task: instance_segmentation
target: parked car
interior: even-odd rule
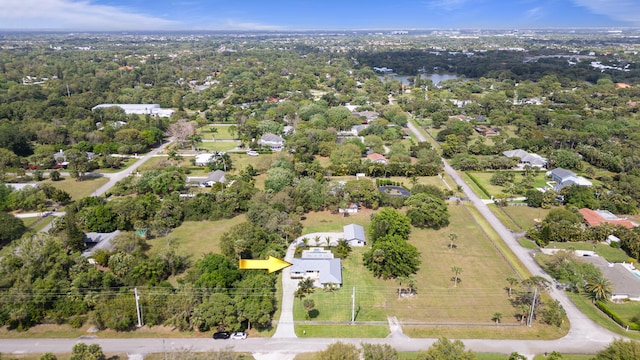
[[[247,334],[244,332],[235,332],[231,337],[231,339],[238,340],[243,340],[247,338]]]
[[[257,151],[251,150],[247,152],[247,155],[252,156],[259,156],[259,153]]]
[[[215,332],[213,335],[213,339],[229,339],[231,335],[229,332],[223,331],[219,331],[221,332]]]

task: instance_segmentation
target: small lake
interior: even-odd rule
[[[438,73],[434,73],[432,74],[420,74],[422,79],[426,78],[431,79],[433,83],[437,86],[440,82],[452,79],[456,79],[460,77],[456,74]],[[378,75],[383,82],[385,77],[392,78],[398,80],[401,84],[408,85],[409,83],[408,78],[413,77],[415,78],[417,76],[390,74],[384,75]]]

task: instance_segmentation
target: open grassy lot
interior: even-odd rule
[[[198,149],[202,150],[213,151],[228,151],[234,149],[239,145],[240,145],[240,142],[227,142],[229,141],[221,142],[212,142],[208,141],[206,142],[202,142],[197,145]]]
[[[229,131],[229,126],[223,126],[212,125],[208,126],[201,127],[197,129],[197,133],[203,136],[204,139],[229,139],[227,140],[237,139],[237,131],[235,132],[236,138],[232,137]],[[218,129],[214,132],[210,131],[213,128]]]
[[[496,196],[504,194],[502,190],[506,188],[504,187],[491,184],[490,180],[494,173],[495,172],[468,172],[468,175],[473,177],[480,182],[489,193],[491,195]],[[537,172],[534,183],[534,187],[542,187],[546,186],[546,180],[544,172]],[[514,183],[520,182],[523,177],[521,171],[512,171],[515,175]]]
[[[70,194],[70,195],[73,200],[77,200],[89,196],[100,187],[108,182],[108,179],[104,177],[93,178],[87,178],[81,181],[77,181],[69,177],[64,177],[58,181],[45,180],[42,184],[49,184],[56,188],[63,190]]]
[[[595,250],[598,255],[601,256],[610,262],[619,262],[628,261],[629,257],[623,250],[618,248],[614,248],[609,245],[601,243],[595,244],[591,242],[550,242],[547,246],[547,248],[569,249],[594,251]]]
[[[451,225],[438,231],[413,229],[410,241],[421,252],[423,262],[416,276],[418,294],[415,298],[398,300],[395,289],[387,300],[391,313],[404,322],[420,321],[434,324],[455,323],[490,324],[494,312],[501,312],[503,316],[502,323],[507,324],[517,322],[514,316],[515,311],[509,302],[504,288],[506,278],[515,275],[513,271],[475,222],[463,205],[449,205]],[[452,279],[451,266],[460,266],[463,270],[460,275],[461,281],[454,289]],[[448,247],[450,233],[455,233],[457,237],[454,250]]]
[[[491,210],[501,221],[508,228],[516,232],[523,232],[534,226],[540,221],[545,218],[551,209],[534,208],[527,206],[513,206],[499,207],[494,204],[489,204],[488,206]]]
[[[197,260],[207,253],[219,253],[219,242],[222,235],[235,225],[245,221],[245,216],[241,215],[230,219],[226,219],[215,221],[203,221],[199,222],[189,221],[185,222],[165,237],[147,241],[151,245],[150,256],[157,254],[164,246],[170,246],[178,250],[179,253],[189,255],[193,261]]]
[[[260,154],[259,156],[249,156],[245,154],[234,153],[230,153],[231,161],[232,159],[233,168],[239,171],[245,169],[247,165],[251,165],[256,171],[260,172],[268,170],[273,162],[283,157],[286,158],[291,159],[291,157],[285,153]]]
[[[366,232],[372,214],[376,212],[369,209],[361,209],[358,213],[347,216],[343,216],[342,214],[333,214],[328,211],[316,212],[309,212],[302,221],[303,229],[302,234],[321,232],[341,232],[344,225],[355,223],[364,226]]]

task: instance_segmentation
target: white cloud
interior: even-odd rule
[[[587,8],[594,13],[601,15],[604,15],[616,20],[633,23],[637,25],[640,24],[640,14],[638,0],[571,0],[576,4]]]
[[[7,29],[49,29],[72,30],[158,30],[178,27],[180,23],[139,13],[127,8],[94,4],[89,1],[63,0],[0,0],[0,28]]]
[[[544,15],[544,9],[540,7],[534,7],[536,8],[532,8],[526,11],[526,17],[530,19],[541,19]]]

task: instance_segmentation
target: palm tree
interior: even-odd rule
[[[452,249],[457,246],[454,243],[454,241],[458,238],[457,234],[453,233],[450,233],[448,236],[450,240],[449,248]]]
[[[507,281],[509,285],[508,288],[508,297],[511,298],[512,294],[512,289],[514,285],[518,284],[519,280],[517,278],[513,277],[507,277],[506,281]]]
[[[201,135],[199,134],[194,134],[187,136],[187,138],[193,151],[195,151],[198,144],[202,142],[203,139]]]
[[[459,276],[462,271],[462,268],[459,266],[452,266],[451,269],[454,273],[454,277],[452,279],[454,282],[454,288],[457,287],[457,283],[461,281],[460,280]]]
[[[227,128],[229,129],[227,129],[231,137],[235,139],[235,135],[237,134],[237,130],[238,130],[237,126],[233,125],[232,125]]]
[[[585,290],[593,302],[601,301],[605,301],[609,299],[612,294],[612,285],[610,281],[606,278],[601,275],[597,277],[589,280],[585,286]]]
[[[494,320],[497,326],[500,322],[502,317],[502,313],[500,312],[495,312],[493,315],[492,320]]]

